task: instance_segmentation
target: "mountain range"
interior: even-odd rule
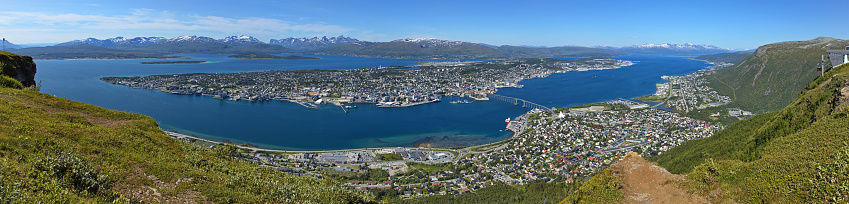
[[[360,41],[354,38],[347,37],[341,36],[335,37],[329,37],[325,36],[321,37],[305,38],[296,38],[292,37],[283,39],[271,39],[269,44],[273,44],[280,45],[287,48],[300,51],[311,51],[319,49],[327,46],[339,44],[346,44]]]
[[[596,48],[600,48],[617,50],[628,54],[649,55],[674,55],[691,56],[734,52],[732,50],[710,45],[697,45],[689,43],[681,44],[674,44],[664,43],[662,44],[648,44],[620,47],[600,46],[596,46]]]
[[[305,54],[355,56],[389,58],[490,58],[549,57],[569,57],[614,56],[632,54],[671,55],[696,55],[726,53],[733,51],[709,45],[679,44],[649,44],[621,47],[598,46],[594,47],[569,46],[549,47],[515,46],[506,45],[498,46],[476,43],[429,38],[410,38],[395,40],[388,42],[371,42],[343,36],[326,37],[271,39],[267,44],[253,37],[243,35],[226,37],[220,40],[208,37],[185,35],[169,39],[162,37],[138,37],[132,38],[118,37],[101,40],[94,38],[70,41],[42,48],[15,48],[17,53],[29,55],[40,58],[53,49],[63,50],[67,54],[67,49],[61,47],[81,44],[99,46],[111,49],[118,55],[123,55],[122,51],[146,52],[154,54],[272,54],[301,52]],[[87,53],[78,53],[83,57]]]
[[[19,49],[23,47],[12,43],[8,41],[4,41],[3,47],[6,49]]]

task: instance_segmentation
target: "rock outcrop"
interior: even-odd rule
[[[634,152],[629,152],[622,160],[618,161],[611,165],[612,169],[618,172],[623,189],[619,189],[626,195],[621,203],[710,203],[707,199],[698,195],[692,194],[680,188],[672,181],[684,179],[682,176],[669,173],[667,170],[653,162],[648,162]]]
[[[14,78],[19,81],[25,86],[32,86],[37,84],[34,78],[36,73],[36,65],[31,57],[7,52],[0,51],[0,66],[2,66],[2,75],[6,75]]]

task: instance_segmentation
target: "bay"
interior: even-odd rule
[[[253,102],[220,100],[205,96],[175,95],[156,90],[134,89],[101,81],[99,77],[114,76],[138,76],[166,74],[263,71],[268,70],[331,69],[337,70],[379,66],[404,66],[432,60],[420,59],[389,59],[334,56],[305,56],[321,58],[317,60],[227,59],[222,55],[180,55],[196,60],[211,62],[200,64],[140,64],[140,62],[167,61],[156,59],[106,60],[37,60],[38,73],[35,80],[43,81],[42,92],[111,109],[138,113],[150,116],[157,120],[162,128],[217,141],[229,141],[236,144],[250,144],[264,148],[295,150],[319,150],[376,147],[409,147],[425,141],[439,147],[462,146],[490,143],[510,137],[513,133],[505,130],[504,118],[518,116],[529,110],[520,106],[497,101],[479,101],[472,104],[452,104],[447,102],[457,98],[447,97],[442,102],[404,108],[379,108],[369,104],[360,104],[347,115],[337,106],[322,106],[318,109],[308,109],[293,103],[278,101]],[[546,106],[561,107],[650,94],[654,92],[654,84],[661,82],[660,75],[682,75],[704,68],[709,64],[680,57],[656,56],[624,56],[615,58],[639,61],[636,65],[619,69],[555,74],[543,79],[534,79],[521,82],[526,88],[501,90],[498,94],[521,98]]]

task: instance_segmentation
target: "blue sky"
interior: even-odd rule
[[[302,0],[298,1],[164,1],[160,0],[138,1],[65,1],[21,1],[0,0],[0,36],[16,44],[61,42],[92,37],[97,38],[153,36],[171,38],[183,35],[195,35],[212,37],[218,39],[233,35],[251,35],[263,41],[291,37],[335,36],[342,35],[364,40],[381,42],[413,37],[427,37],[499,45],[561,46],[565,45],[594,46],[598,45],[623,46],[651,43],[682,43],[705,44],[734,49],[749,49],[774,42],[811,39],[821,36],[849,39],[849,22],[841,22],[849,6],[849,1],[744,1],[686,1],[619,1],[613,0],[539,1],[535,0],[495,1],[335,1]]]

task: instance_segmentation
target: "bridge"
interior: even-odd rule
[[[494,94],[489,94],[486,96],[492,99],[493,99],[510,103],[512,103],[516,105],[522,104],[522,107],[525,107],[533,109],[539,109],[544,111],[551,112],[555,110],[554,108],[550,108],[522,99],[511,97]]]

